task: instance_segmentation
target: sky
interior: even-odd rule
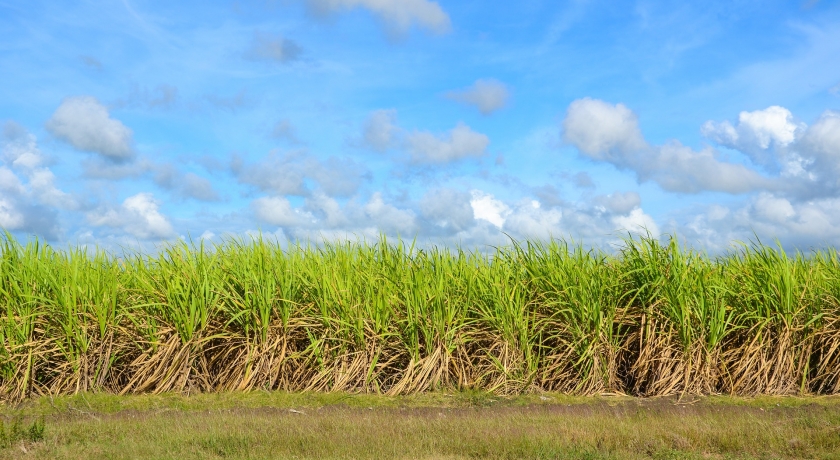
[[[0,226],[22,240],[35,237],[55,245],[147,249],[182,240],[217,242],[259,233],[286,242],[400,237],[426,245],[487,248],[514,240],[559,238],[604,248],[631,234],[676,235],[685,243],[714,254],[755,238],[804,251],[840,244],[840,1],[695,1],[279,0],[176,2],[152,0],[0,1]]]

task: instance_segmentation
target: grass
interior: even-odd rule
[[[575,397],[557,393],[504,397],[476,391],[451,393],[427,393],[410,396],[365,395],[342,393],[289,393],[279,392],[217,393],[188,396],[177,394],[122,396],[94,394],[32,399],[15,408],[6,407],[1,417],[47,421],[41,441],[21,440],[0,451],[2,458],[126,458],[186,459],[211,458],[248,459],[275,458],[564,458],[597,459],[655,458],[667,459],[736,458],[840,458],[840,400],[835,397],[697,397],[687,398]]]
[[[515,243],[490,253],[457,249],[419,249],[404,242],[346,243],[282,248],[266,239],[232,240],[211,247],[183,242],[162,248],[157,255],[131,254],[119,258],[101,251],[74,248],[60,252],[34,239],[23,244],[6,234],[0,245],[0,399],[8,404],[41,395],[64,395],[90,391],[118,394],[196,393],[265,390],[366,393],[395,396],[429,392],[474,390],[509,396],[547,391],[578,395],[611,393],[641,396],[692,395],[831,395],[840,392],[840,261],[834,249],[792,254],[756,242],[715,258],[681,246],[674,238],[664,241],[647,238],[627,239],[622,248],[610,253],[560,241]]]

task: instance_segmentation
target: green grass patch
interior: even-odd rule
[[[38,428],[18,428],[19,438],[0,450],[2,458],[204,459],[369,458],[487,459],[541,458],[604,459],[646,458],[669,459],[747,459],[840,458],[840,401],[836,398],[754,398],[720,397],[682,398],[576,397],[548,394],[502,398],[490,393],[468,392],[389,397],[351,394],[301,394],[257,392],[184,396],[179,394],[124,396],[89,394],[31,400],[17,408],[5,407],[2,419],[35,420]]]

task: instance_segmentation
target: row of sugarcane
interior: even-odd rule
[[[101,250],[80,248],[57,250],[35,239],[22,243],[6,233],[0,249],[0,401],[12,402],[33,396],[95,391],[116,393],[246,391],[251,390],[338,391],[404,394],[428,391],[475,389],[505,394],[548,391],[581,394],[621,393],[642,396],[701,394],[835,394],[840,392],[840,261],[834,249],[792,254],[760,243],[740,245],[724,255],[712,257],[680,245],[677,239],[627,238],[619,248],[608,252],[558,240],[517,242],[489,251],[416,247],[403,241],[347,242],[283,247],[264,238],[230,239],[215,246],[183,242],[163,247],[156,253],[115,256]]]

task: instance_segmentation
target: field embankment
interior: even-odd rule
[[[96,391],[122,394],[245,390],[342,391],[396,395],[444,389],[476,389],[502,394],[548,391],[579,395],[618,393],[642,396],[720,394],[837,394],[840,390],[840,261],[835,250],[790,255],[769,246],[751,245],[716,259],[682,248],[674,241],[663,244],[651,239],[630,240],[615,254],[559,243],[519,243],[491,254],[453,250],[416,250],[402,243],[348,244],[282,249],[265,241],[230,241],[212,248],[182,244],[163,249],[157,254],[118,258],[102,252],[77,249],[58,251],[37,241],[22,245],[6,234],[0,254],[0,399],[14,402],[30,396]]]

